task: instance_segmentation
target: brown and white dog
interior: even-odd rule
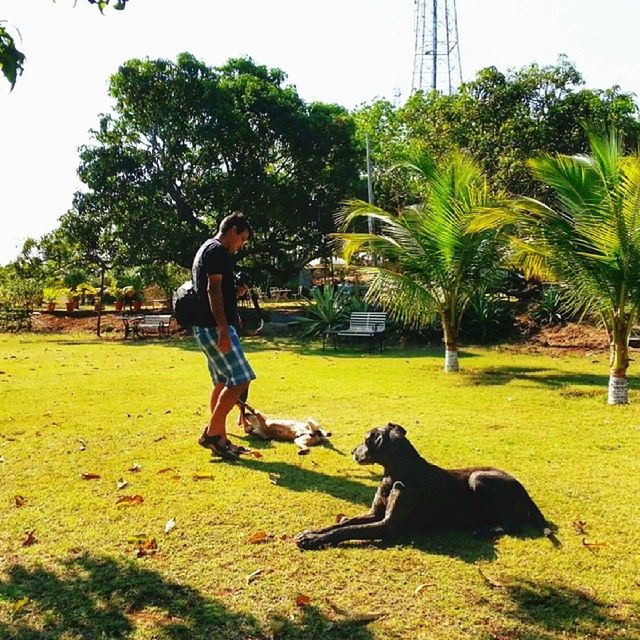
[[[241,400],[237,403],[240,409],[240,422],[243,426],[246,433],[266,440],[289,441],[294,442],[299,448],[298,454],[303,455],[309,453],[309,447],[327,442],[331,434],[321,428],[319,424],[309,417],[305,422],[286,419],[274,419],[268,418],[245,402]]]

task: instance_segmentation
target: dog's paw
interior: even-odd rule
[[[303,550],[315,550],[320,548],[323,544],[321,535],[313,532],[314,531],[303,531],[295,536],[294,540],[299,548]]]

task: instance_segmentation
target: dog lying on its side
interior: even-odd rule
[[[265,440],[292,441],[299,447],[298,455],[303,455],[309,453],[309,447],[328,441],[331,433],[324,430],[313,419],[309,418],[305,422],[283,419],[272,419],[268,418],[245,402],[237,401],[240,409],[240,422],[243,426],[246,433],[256,436]]]
[[[399,425],[391,423],[383,427],[373,429],[366,434],[364,442],[353,450],[352,454],[356,462],[363,465],[377,463],[383,465],[385,475],[377,491],[370,510],[367,514],[347,519],[324,529],[304,531],[295,537],[299,548],[309,550],[331,545],[347,540],[386,539],[396,534],[412,531],[425,532],[441,529],[473,530],[477,535],[490,538],[510,533],[517,533],[524,527],[533,527],[559,545],[541,512],[518,480],[500,469],[485,467],[446,470],[431,464],[421,457],[405,436],[406,430]]]

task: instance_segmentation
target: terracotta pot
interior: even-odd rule
[[[124,306],[124,301],[115,301],[114,306],[115,306],[115,310],[119,312],[123,310]]]
[[[140,300],[134,300],[133,303],[133,309],[136,311],[140,311],[142,307],[142,301]]]
[[[56,302],[48,302],[47,305],[47,310],[50,311],[54,311],[56,306]]]
[[[73,301],[69,301],[71,302],[66,302],[66,308],[67,312],[70,312],[74,310],[75,308],[75,302]]]
[[[104,310],[104,305],[96,304],[94,306],[94,310],[97,311]]]

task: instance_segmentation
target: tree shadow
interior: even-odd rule
[[[519,623],[530,627],[530,634],[517,636],[525,640],[542,640],[561,637],[582,637],[597,640],[610,640],[614,638],[640,638],[640,610],[637,606],[628,618],[621,616],[613,606],[597,598],[594,594],[564,585],[547,582],[538,583],[528,580],[522,580],[505,586],[506,592],[516,607],[511,614]]]
[[[559,389],[567,385],[597,386],[606,388],[609,380],[608,375],[571,373],[562,373],[557,370],[541,367],[512,366],[494,367],[476,371],[462,371],[462,379],[470,385],[485,386],[499,386],[508,384],[513,381],[525,381],[530,383]]]
[[[243,638],[265,640],[275,635],[270,624],[262,624],[250,614],[232,611],[219,601],[205,596],[195,589],[170,580],[136,563],[85,554],[63,562],[61,574],[39,567],[27,569],[17,564],[9,569],[7,578],[0,582],[0,596],[3,600],[17,602],[27,597],[29,602],[15,612],[11,621],[0,621],[0,637],[9,640],[51,640],[64,637],[121,640],[134,637],[141,628],[159,640],[197,639],[236,640]],[[315,607],[303,607],[294,620],[282,618],[275,621],[278,625],[277,637],[288,640],[312,638],[369,640],[373,637],[367,629],[347,620],[330,620]]]

